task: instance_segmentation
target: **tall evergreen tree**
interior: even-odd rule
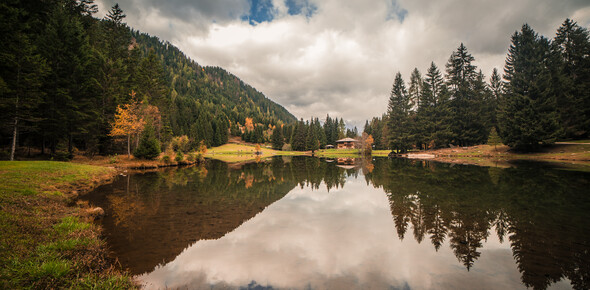
[[[316,136],[317,136],[319,143],[319,148],[325,148],[325,147],[327,144],[327,138],[324,130],[322,127],[320,122],[318,118],[316,117],[314,121],[314,131]]]
[[[421,74],[417,68],[414,68],[411,74],[410,79],[408,91],[409,96],[413,111],[415,111],[420,107],[421,99],[423,92],[423,82]]]
[[[320,143],[317,134],[316,135],[315,122],[313,118],[312,118],[310,123],[308,124],[306,140],[306,150],[310,150],[313,152],[312,153],[320,148]]]
[[[558,121],[555,98],[551,93],[551,72],[548,66],[550,59],[550,49],[548,40],[538,36],[528,24],[524,24],[520,32],[515,32],[512,37],[508,55],[504,70],[504,79],[506,80],[505,95],[501,100],[498,118],[500,133],[504,144],[513,147],[528,149],[536,148],[541,143],[546,144],[553,143],[561,134]]]
[[[410,148],[411,142],[409,135],[409,113],[411,109],[411,104],[401,73],[397,72],[395,78],[388,104],[388,122],[389,148],[398,152],[404,152]]]
[[[24,21],[25,11],[21,8],[13,6],[3,2],[0,6],[0,38],[4,44],[0,48],[0,109],[2,113],[0,119],[2,127],[8,128],[12,135],[11,141],[10,160],[14,159],[16,149],[21,132],[34,132],[39,130],[35,124],[40,120],[38,110],[42,95],[41,87],[48,68],[45,61],[39,53],[31,38],[31,34],[27,31],[30,24]]]
[[[503,94],[504,86],[502,78],[495,67],[490,78],[490,83],[489,87],[491,95],[491,98],[489,102],[490,110],[492,111],[491,118],[491,126],[498,127],[497,116],[498,108],[500,100]]]
[[[477,80],[476,66],[472,64],[474,58],[468,51],[462,42],[455,52],[452,53],[446,66],[446,72],[447,86],[449,87],[451,99],[452,117],[451,129],[453,133],[456,144],[463,146],[473,145],[484,142],[487,135],[483,122],[481,112],[481,100],[478,93],[474,91],[474,86]]]
[[[90,49],[87,35],[82,26],[80,20],[63,6],[58,5],[54,9],[42,35],[40,40],[42,53],[47,60],[51,71],[47,79],[46,88],[47,94],[43,104],[43,116],[45,120],[41,124],[43,133],[49,141],[52,153],[56,152],[56,147],[60,141],[66,140],[69,152],[72,152],[72,139],[77,132],[81,132],[89,122],[93,121],[90,101],[83,89],[85,85],[88,65],[90,60]]]
[[[559,71],[560,78],[554,80],[561,84],[557,102],[560,116],[560,120],[565,132],[566,137],[573,138],[590,137],[590,39],[588,30],[580,26],[575,22],[567,18],[558,30],[554,40],[552,48],[560,56]]]
[[[338,121],[337,129],[338,135],[338,139],[342,139],[345,138],[346,134],[346,127],[342,117],[341,116],[339,123]]]
[[[281,150],[284,144],[283,130],[282,126],[278,125],[273,129],[272,138],[272,145],[273,149],[277,150]]]
[[[299,122],[298,121],[294,130],[293,136],[291,144],[293,150],[298,151],[304,151],[306,150],[307,134],[307,128],[302,118]]]

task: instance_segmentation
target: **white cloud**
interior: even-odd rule
[[[244,0],[204,1],[151,1],[127,0],[120,3],[127,15],[127,23],[133,27],[172,42],[200,64],[223,67],[264,93],[268,97],[284,106],[299,118],[307,119],[313,115],[323,119],[326,113],[336,117],[342,117],[351,125],[362,126],[365,120],[385,113],[390,87],[398,70],[407,82],[411,71],[415,66],[424,74],[431,61],[435,62],[442,72],[450,54],[463,42],[476,59],[476,63],[488,77],[494,67],[502,68],[511,34],[527,22],[540,34],[550,37],[567,16],[587,27],[590,23],[590,4],[583,1],[526,0],[522,1],[468,1],[450,0],[432,1],[398,0],[344,1],[340,0],[308,1],[317,8],[312,17],[289,15],[284,0],[274,0],[274,20],[252,26],[239,18],[249,10],[249,2]],[[101,0],[101,10],[112,5],[112,0]]]

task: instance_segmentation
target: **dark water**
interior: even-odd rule
[[[109,245],[124,267],[129,268],[147,288],[223,289],[228,288],[259,289],[281,288],[342,289],[563,289],[590,289],[590,173],[561,170],[537,163],[523,163],[508,169],[453,165],[400,159],[348,160],[323,160],[315,158],[283,158],[264,163],[255,163],[232,167],[222,162],[210,161],[206,166],[174,169],[124,176],[86,196],[93,204],[103,207],[108,215],[103,222]]]

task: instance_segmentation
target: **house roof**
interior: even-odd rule
[[[358,142],[358,140],[350,138],[345,138],[343,139],[337,140],[336,143],[351,142]]]

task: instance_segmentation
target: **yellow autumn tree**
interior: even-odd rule
[[[250,131],[254,130],[254,127],[253,120],[254,119],[246,117],[248,118],[245,118],[245,126],[248,131]]]
[[[113,123],[111,125],[111,129],[110,136],[127,136],[127,147],[128,155],[130,158],[130,151],[131,137],[133,134],[137,134],[142,130],[144,125],[144,121],[140,114],[140,103],[134,100],[135,92],[132,91],[130,95],[132,96],[133,100],[131,103],[118,106]]]
[[[374,142],[372,135],[368,134],[365,132],[362,133],[361,142],[361,152],[366,155],[370,155],[372,152],[372,146]]]

